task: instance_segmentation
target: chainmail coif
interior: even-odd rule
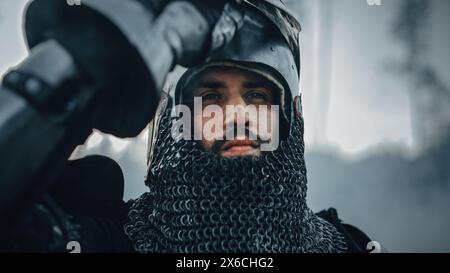
[[[265,253],[342,252],[346,250],[346,245],[342,236],[333,225],[315,215],[306,205],[307,178],[304,158],[303,121],[299,116],[294,120],[289,138],[281,141],[278,149],[273,152],[266,152],[257,158],[246,157],[230,159],[211,152],[204,151],[198,142],[181,140],[177,143],[171,136],[170,106],[163,115],[159,126],[158,137],[149,174],[149,191],[136,200],[129,211],[129,221],[125,226],[125,231],[131,240],[136,251],[146,253],[150,252],[201,253],[210,252],[243,253]]]

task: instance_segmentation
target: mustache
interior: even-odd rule
[[[228,141],[231,141],[226,139],[226,135],[227,136],[233,135],[233,139],[231,140],[235,140],[240,136],[245,136],[246,139],[250,139],[254,141],[260,146],[265,143],[269,143],[271,141],[266,141],[261,139],[260,135],[255,133],[248,128],[246,126],[244,133],[244,135],[240,134],[238,134],[238,132],[237,128],[228,131],[224,134],[223,139],[217,140],[215,140],[212,146],[211,151],[218,153],[220,152],[223,145]]]

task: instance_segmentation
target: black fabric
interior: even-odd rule
[[[117,252],[124,253],[133,252],[132,244],[126,236],[123,230],[129,206],[125,204],[118,208],[115,217],[94,217],[87,215],[72,215],[65,212],[54,202],[48,197],[35,205],[30,212],[25,228],[19,232],[8,242],[1,242],[0,247],[0,252],[21,252],[44,253],[54,253],[58,252],[67,253],[72,250],[67,243],[71,242],[75,242],[79,243],[81,253],[112,253]]]
[[[88,215],[79,215],[74,217],[74,219],[81,227],[80,233],[81,237],[80,242],[82,253],[129,253],[134,252],[134,250],[131,242],[124,232],[123,228],[126,222],[130,203],[124,204],[122,206],[115,208],[117,209],[115,217],[91,217]]]
[[[67,243],[74,241],[80,243],[81,253],[98,252],[133,252],[132,244],[124,233],[123,228],[126,221],[130,204],[123,201],[124,183],[122,171],[117,163],[111,159],[101,156],[89,156],[82,159],[67,162],[66,166],[56,183],[45,196],[31,208],[22,226],[8,242],[0,242],[0,252],[69,252]]]
[[[94,155],[73,161],[69,161],[59,180],[51,190],[52,196],[64,212],[73,217],[73,221],[80,226],[80,243],[82,252],[129,252],[133,251],[130,241],[123,232],[123,227],[125,223],[130,204],[123,201],[124,187],[124,179],[122,171],[119,165],[113,160],[103,156]]]
[[[0,249],[3,252],[63,252],[68,242],[80,239],[80,226],[73,221],[73,217],[65,213],[54,201],[50,196],[46,195],[32,207],[23,223],[12,236],[9,242],[2,242]]]
[[[119,165],[113,160],[104,156],[95,155],[76,160],[68,161],[62,174],[51,189],[50,194],[61,207],[68,213],[74,215],[88,215],[92,217],[114,217],[117,213],[116,208],[123,205],[124,185],[124,179],[122,171]]]

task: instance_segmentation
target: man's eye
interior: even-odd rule
[[[267,96],[264,94],[258,91],[251,91],[253,92],[248,92],[245,96],[246,99],[249,100],[255,100],[267,102]]]
[[[213,93],[207,93],[209,94],[202,95],[202,100],[205,101],[217,101],[221,99],[219,98],[221,98],[219,94]]]

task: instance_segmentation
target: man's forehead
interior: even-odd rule
[[[243,69],[231,67],[210,67],[198,73],[190,82],[187,87],[193,91],[197,88],[205,87],[216,88],[226,88],[231,82],[240,84],[244,87],[252,88],[257,87],[265,87],[269,88],[272,84],[269,80],[255,72],[248,71]]]

